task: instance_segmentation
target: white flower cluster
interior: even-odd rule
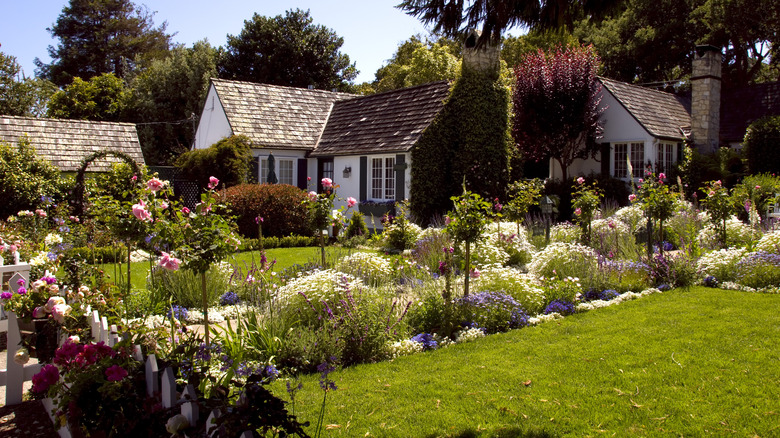
[[[612,217],[626,225],[627,229],[631,230],[635,233],[639,231],[645,227],[647,220],[644,211],[639,203],[636,203],[629,206],[621,208],[614,213]]]
[[[416,240],[420,240],[428,238],[435,238],[440,237],[446,234],[443,228],[439,228],[431,226],[424,229],[419,233]]]
[[[457,333],[455,341],[457,343],[461,343],[468,342],[476,340],[485,336],[485,333],[481,330],[477,328],[468,328],[470,329],[463,330]]]
[[[50,248],[54,246],[63,242],[63,240],[61,236],[55,233],[49,233],[44,239],[44,241],[46,248]]]
[[[744,248],[727,248],[718,250],[712,251],[700,257],[697,262],[697,269],[702,276],[712,275],[720,282],[734,280],[736,264],[749,252]]]
[[[48,253],[44,251],[40,251],[33,258],[29,260],[29,264],[34,267],[39,266],[44,266],[52,261],[48,257]]]
[[[551,242],[566,243],[575,243],[580,240],[581,230],[578,226],[570,223],[560,223],[551,227],[550,232],[550,238]]]
[[[734,216],[726,221],[726,247],[745,247],[750,245],[758,236],[758,232],[748,225],[744,223]],[[702,247],[709,248],[714,248],[718,247],[718,239],[717,232],[713,224],[709,224],[700,231],[697,237],[698,242]]]
[[[472,258],[472,263],[477,267],[483,267],[487,265],[495,264],[504,265],[509,259],[509,254],[500,247],[499,247],[494,234],[483,234],[473,247]]]
[[[577,312],[597,309],[619,304],[623,302],[637,299],[655,293],[662,293],[658,288],[648,288],[639,293],[631,292],[631,291],[621,294],[613,299],[608,301],[600,300],[595,300],[588,302],[582,302],[577,304],[576,308]]]
[[[555,275],[559,277],[569,276],[582,278],[586,278],[589,272],[593,272],[597,266],[597,257],[595,251],[591,248],[580,244],[572,243],[553,242],[541,251],[537,252],[527,267],[529,272],[534,275],[543,277]]]
[[[387,344],[387,351],[388,357],[393,359],[402,356],[418,353],[423,351],[424,347],[422,343],[409,339],[406,339],[399,341]]]
[[[369,283],[378,283],[379,281],[392,274],[392,268],[390,262],[386,259],[375,253],[361,252],[357,252],[348,256],[341,258],[334,268],[335,270],[350,274],[360,278]]]
[[[543,305],[545,296],[544,291],[539,285],[535,277],[527,274],[524,274],[513,268],[496,265],[490,265],[483,268],[478,279],[474,280],[474,290],[489,291],[502,291],[513,297],[521,304],[526,311],[532,311],[539,308]]]
[[[762,251],[776,254],[780,254],[780,229],[765,234],[760,238],[755,247],[755,251]]]
[[[599,235],[610,236],[613,238],[630,233],[628,226],[623,221],[610,218],[608,219],[596,219],[591,222],[591,230],[594,235]]]
[[[526,228],[522,226],[518,227],[516,223],[512,222],[500,222],[500,225],[492,222],[488,227],[488,231],[482,235],[488,237],[511,256],[515,252],[523,255],[522,259],[529,260],[536,249],[530,242],[528,238],[528,233]],[[499,230],[502,236],[499,242]]]
[[[310,301],[315,302],[326,301],[347,290],[347,288],[354,288],[362,286],[362,281],[347,273],[335,271],[331,269],[325,270],[316,270],[310,273],[302,274],[291,280],[285,285],[277,289],[275,299],[280,305],[284,306],[294,302],[301,293],[305,294]]]
[[[528,319],[528,324],[534,326],[543,323],[563,318],[563,316],[556,312],[548,314],[540,314],[535,316]]]

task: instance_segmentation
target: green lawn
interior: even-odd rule
[[[698,288],[687,291],[677,290],[531,327],[431,352],[398,358],[394,361],[353,367],[330,374],[340,389],[328,394],[325,423],[331,426],[322,436],[470,437],[475,436],[525,437],[603,436],[780,436],[780,326],[777,314],[780,296]],[[303,377],[304,388],[297,396],[296,408],[300,418],[316,423],[322,396],[317,375]],[[283,381],[273,385],[274,392],[289,401]]]

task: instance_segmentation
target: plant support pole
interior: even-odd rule
[[[206,282],[206,275],[205,271],[201,273],[202,299],[203,303],[204,317],[204,321],[205,339],[206,345],[209,345],[209,329],[208,308],[208,304]]]

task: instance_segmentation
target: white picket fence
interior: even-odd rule
[[[159,370],[155,354],[150,354],[145,361],[146,384],[147,394],[151,397],[159,397],[164,408],[170,408],[181,405],[180,411],[188,420],[190,424],[195,425],[200,417],[197,402],[197,394],[193,385],[188,385],[181,394],[177,396],[175,376],[171,368]],[[0,321],[0,332],[7,331],[7,370],[0,370],[0,386],[6,386],[6,406],[22,403],[23,384],[41,370],[41,364],[18,365],[13,359],[18,350],[21,337],[18,327],[16,315],[12,312],[6,312],[7,319]],[[116,325],[109,325],[106,317],[101,317],[96,309],[91,314],[91,325],[92,341],[101,342],[113,347],[120,339]],[[15,282],[22,277],[28,283],[29,265],[21,264],[0,267],[0,273],[14,271],[9,282],[13,291],[19,289]],[[43,404],[53,422],[53,413],[54,405],[51,399],[44,399]],[[214,419],[219,416],[219,411],[213,410],[206,421],[207,430],[214,425]],[[134,349],[134,356],[136,360],[144,362],[140,346],[136,345]],[[58,432],[61,438],[70,438],[71,434],[67,427],[62,427]],[[252,431],[245,431],[238,438],[252,438]],[[0,305],[0,316],[3,311]]]

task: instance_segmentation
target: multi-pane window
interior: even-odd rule
[[[380,158],[371,158],[371,198],[375,200],[395,200],[395,172],[394,168],[395,162],[395,157],[384,157]]]
[[[268,173],[268,160],[264,158],[262,160],[261,158],[260,169],[260,176],[259,183],[262,184],[267,182]]]
[[[285,159],[279,159],[278,162],[279,169],[278,174],[278,182],[281,184],[293,185],[293,160]]]
[[[614,144],[614,176],[617,178],[629,178],[629,173],[628,164],[630,161],[632,177],[640,175],[644,167],[644,143],[618,143]]]
[[[322,164],[322,178],[328,178],[332,180],[334,179],[334,162],[332,161],[323,161]]]
[[[668,143],[658,143],[657,165],[659,172],[667,172],[671,171],[674,160],[674,144]]]

